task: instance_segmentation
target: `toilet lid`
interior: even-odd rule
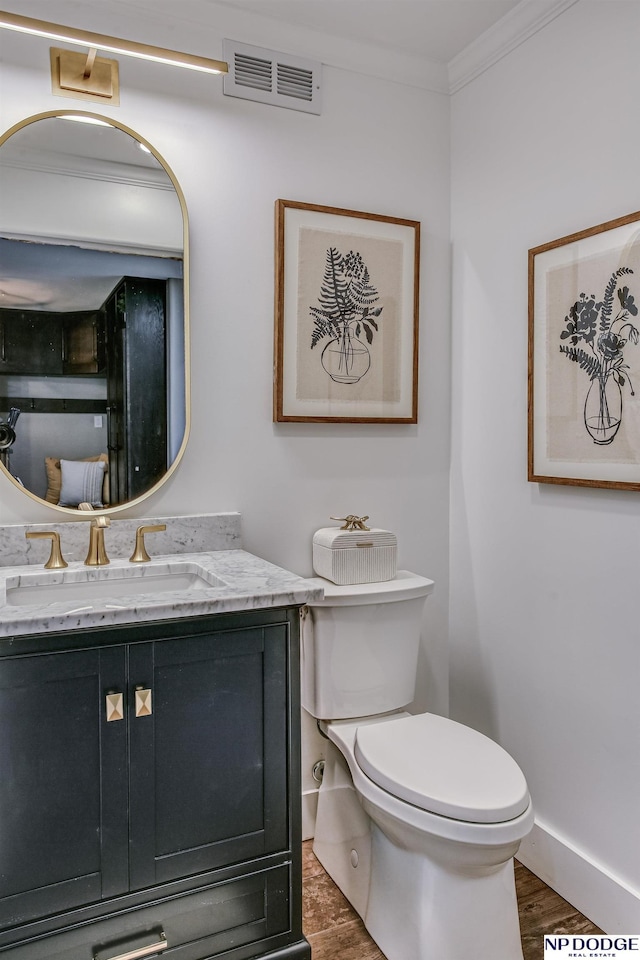
[[[507,821],[523,813],[529,803],[529,794],[524,775],[515,761],[503,748],[479,732],[454,721],[432,714],[422,714],[378,723],[359,726],[356,732],[355,757],[361,769],[372,781],[392,795],[432,813],[467,822],[492,823]]]

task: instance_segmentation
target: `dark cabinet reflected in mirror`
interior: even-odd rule
[[[112,123],[74,122],[98,118],[76,112],[34,118],[8,132],[0,142],[0,191],[4,197],[0,215],[0,463],[16,483],[33,496],[69,510],[89,502],[94,509],[113,508],[135,501],[157,488],[174,468],[185,446],[188,429],[187,333],[185,260],[186,212],[176,181],[148,144]]]

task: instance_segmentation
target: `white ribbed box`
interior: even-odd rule
[[[397,537],[389,531],[375,528],[368,530],[344,530],[334,527],[317,530],[313,538],[313,567],[316,574],[339,585],[357,584],[390,580],[395,577],[397,566]]]

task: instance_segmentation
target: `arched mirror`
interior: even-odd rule
[[[89,502],[94,510],[117,510],[136,502],[158,488],[174,470],[185,448],[189,428],[187,238],[186,207],[176,178],[152,146],[133,131],[113,121],[84,111],[62,111],[29,118],[0,137],[0,412],[0,471],[30,496],[68,513]]]

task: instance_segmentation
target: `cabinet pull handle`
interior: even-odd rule
[[[119,721],[124,719],[124,700],[122,692],[112,692],[106,694],[106,718],[107,722]]]
[[[138,717],[150,716],[152,713],[152,690],[148,688],[136,687],[135,692],[135,716]]]
[[[141,960],[144,958],[163,951],[168,948],[168,942],[163,931],[160,935],[160,940],[152,944],[131,950],[124,953],[107,957],[101,950],[98,954],[94,952],[94,960]]]

